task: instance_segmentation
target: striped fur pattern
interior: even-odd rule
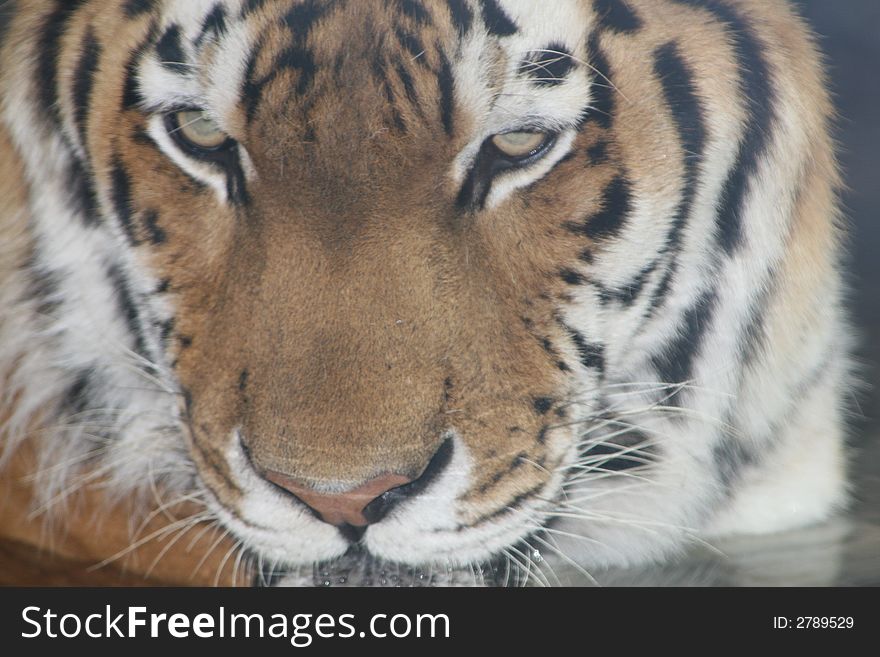
[[[848,379],[849,332],[841,308],[836,166],[829,134],[830,105],[819,58],[805,26],[781,0],[18,0],[2,55],[0,329],[4,454],[30,439],[36,445],[38,505],[51,510],[88,483],[100,481],[109,498],[187,499],[201,508],[194,520],[223,527],[252,561],[281,569],[354,555],[398,564],[467,567],[500,557],[526,570],[537,551],[558,553],[588,569],[645,562],[721,533],[777,531],[822,519],[845,500],[843,405]],[[424,488],[355,537],[323,522],[261,475],[284,472],[324,493],[345,492],[384,472],[424,478]],[[210,158],[182,148],[168,117],[181,110],[203,111],[229,138]],[[492,137],[517,131],[547,134],[546,148],[527,163],[500,166]]]

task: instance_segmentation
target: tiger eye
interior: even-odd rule
[[[195,146],[209,150],[218,148],[228,141],[228,135],[222,130],[217,125],[205,112],[193,110],[175,112],[174,117],[179,135]]]
[[[522,159],[528,157],[537,151],[544,145],[548,138],[547,133],[537,132],[510,132],[496,135],[492,138],[492,142],[497,149],[506,156],[515,159]]]

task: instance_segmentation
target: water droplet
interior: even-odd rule
[[[536,549],[532,551],[532,556],[533,560],[537,563],[541,563],[545,560],[544,559],[540,551]]]
[[[328,587],[332,586],[331,585],[331,582],[328,580],[324,580],[323,582],[323,586]]]

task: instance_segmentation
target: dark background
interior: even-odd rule
[[[880,482],[880,387],[880,183],[880,68],[880,0],[799,0],[798,5],[819,36],[819,42],[828,59],[829,79],[839,112],[837,135],[847,189],[843,193],[844,210],[850,224],[849,257],[852,291],[850,306],[853,320],[860,331],[859,359],[864,368],[862,372],[865,388],[859,396],[853,424],[853,442],[869,458],[856,460],[856,467],[861,476]],[[880,499],[873,502],[880,507]]]

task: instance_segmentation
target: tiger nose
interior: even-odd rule
[[[312,509],[324,522],[339,527],[347,535],[359,540],[368,525],[378,523],[397,505],[421,494],[451,463],[454,446],[452,438],[446,440],[434,454],[418,476],[414,478],[399,474],[383,474],[345,493],[325,493],[287,474],[270,470],[264,471],[263,475],[267,480],[285,490]]]
[[[367,513],[367,508],[389,492],[412,483],[413,479],[397,474],[388,474],[377,477],[354,489],[343,493],[323,493],[282,473],[268,471],[264,475],[269,481],[286,490],[314,511],[326,523],[341,527],[348,525],[355,527],[364,527],[379,520],[375,514]]]

